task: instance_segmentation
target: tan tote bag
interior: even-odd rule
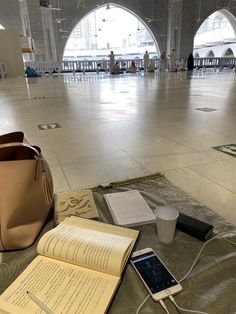
[[[41,229],[46,219],[53,202],[53,186],[52,177],[47,163],[41,152],[39,147],[30,145],[28,141],[24,139],[24,134],[21,132],[14,132],[0,136],[0,251],[19,249],[28,247],[33,243]]]

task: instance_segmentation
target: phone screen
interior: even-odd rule
[[[166,289],[167,289],[178,284],[178,283],[175,279],[169,272],[158,258],[155,253],[151,252],[150,252],[134,257],[132,257],[131,260],[145,282],[152,294],[154,294]]]

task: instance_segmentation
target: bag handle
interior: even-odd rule
[[[3,148],[10,147],[14,147],[16,146],[21,147],[25,147],[29,148],[34,151],[37,156],[37,158],[40,158],[41,154],[35,147],[28,145],[24,143],[18,142],[14,142],[10,143],[0,144],[0,149]]]
[[[24,133],[21,131],[17,131],[15,132],[8,133],[6,134],[0,135],[0,144],[2,144],[14,142],[23,142],[24,140]]]
[[[24,143],[18,142],[11,142],[13,143],[0,144],[0,150],[1,148],[12,147],[25,147],[29,148],[34,151],[37,157],[36,159],[35,176],[35,180],[37,180],[38,167],[38,163],[39,161],[41,162],[42,170],[42,179],[41,177],[42,183],[43,192],[44,194],[45,204],[50,205],[52,201],[53,197],[53,194],[50,187],[46,173],[46,171],[44,165],[44,159],[41,153],[41,152],[40,148],[36,149],[38,148],[31,146]]]

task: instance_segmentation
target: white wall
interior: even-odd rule
[[[8,77],[13,77],[24,76],[24,68],[21,49],[20,41],[19,36],[14,30],[10,29],[3,29],[5,30],[0,30],[0,61],[4,62],[7,64],[8,70]]]

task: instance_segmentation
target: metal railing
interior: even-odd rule
[[[25,68],[29,66],[34,69],[35,69],[38,74],[43,74],[50,73],[48,74],[57,73],[65,73],[70,72],[74,73],[81,72],[85,73],[86,72],[96,72],[105,71],[105,72],[109,70],[109,60],[100,60],[102,61],[97,60],[83,61],[78,60],[76,61],[67,61],[47,63],[43,62],[25,62]],[[134,61],[138,71],[143,68],[143,59],[125,59],[123,60],[117,60],[119,65],[120,69],[125,71],[129,69],[132,61]],[[159,59],[153,59],[156,68],[160,67],[159,66]]]
[[[221,58],[213,57],[210,57],[206,58],[195,58],[194,61],[194,66],[198,68],[201,68],[206,67],[204,68],[213,67],[235,67],[236,63],[236,58],[232,57],[223,57],[225,58],[219,57]]]
[[[93,72],[108,71],[109,67],[109,60],[89,60],[82,61],[78,60],[76,61],[67,61],[46,63],[44,62],[25,62],[25,67],[29,66],[34,69],[40,74],[44,74],[49,73],[49,74],[56,73],[67,73],[69,72],[74,74],[78,72],[83,72],[81,73],[89,72]],[[236,66],[236,58],[232,57],[217,58],[214,57],[210,58],[194,58],[194,67],[196,68],[225,67],[232,68]],[[134,61],[138,71],[143,70],[143,59],[125,59],[123,60],[117,60],[118,63],[121,70],[126,71],[130,66],[132,61]],[[156,69],[159,69],[159,59],[153,59]],[[184,63],[188,63],[183,59],[178,59],[177,62],[177,66]]]

